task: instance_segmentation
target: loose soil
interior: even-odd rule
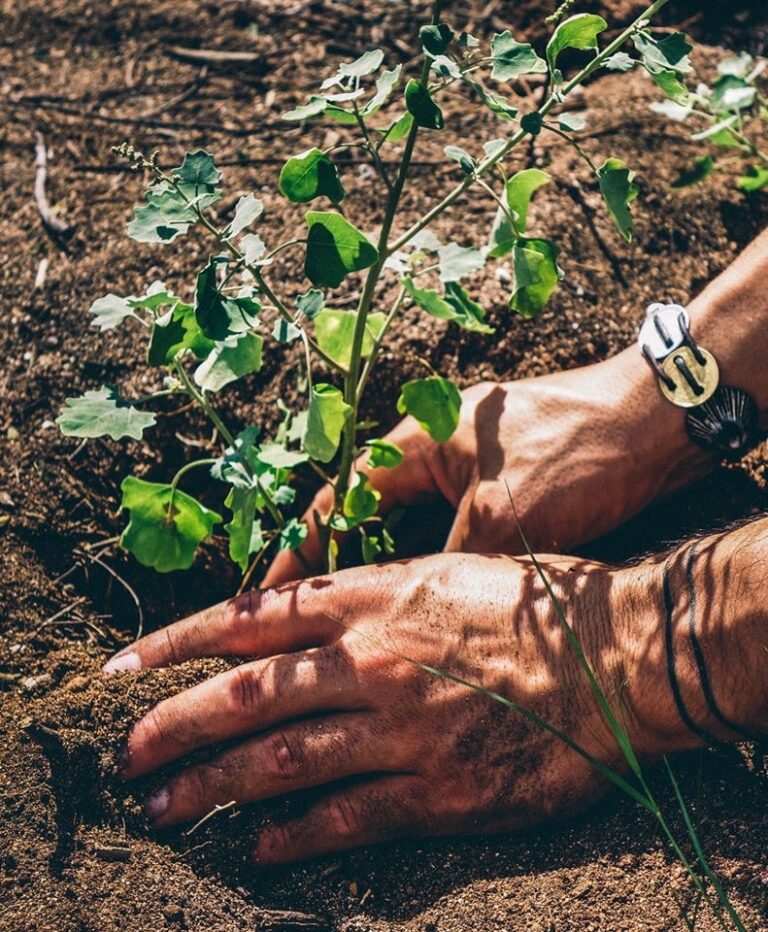
[[[107,542],[120,532],[119,481],[127,473],[165,479],[211,439],[195,412],[167,409],[149,443],[74,442],[61,438],[52,423],[65,398],[110,381],[141,395],[157,384],[142,366],[143,343],[129,327],[104,335],[89,327],[88,304],[106,292],[134,293],[159,276],[185,295],[208,246],[192,240],[163,250],[131,244],[121,232],[143,184],[110,156],[110,147],[126,138],[175,165],[186,150],[205,145],[225,169],[231,205],[240,193],[254,190],[268,206],[260,232],[273,244],[302,217],[273,195],[283,156],[343,137],[339,127],[285,125],[280,118],[342,60],[378,44],[391,60],[413,56],[426,3],[324,0],[255,2],[4,0],[0,51],[2,203],[0,207],[0,618],[0,931],[312,929],[374,930],[655,930],[684,928],[683,910],[705,931],[718,926],[696,903],[689,884],[649,818],[615,795],[576,821],[515,837],[407,842],[269,872],[254,870],[248,853],[260,823],[306,804],[303,798],[219,814],[191,833],[148,833],[139,802],[163,774],[126,790],[114,776],[114,754],[127,728],[155,701],[219,670],[225,661],[194,662],[180,668],[105,681],[98,671],[105,656],[134,635],[141,620],[147,631],[232,594],[238,582],[218,539],[188,573],[159,576],[143,569]],[[539,196],[532,222],[561,242],[567,277],[551,307],[534,323],[519,320],[506,307],[504,285],[490,274],[472,283],[498,331],[493,339],[466,335],[406,310],[388,344],[365,415],[391,425],[399,383],[419,372],[418,355],[460,383],[528,376],[596,361],[629,344],[644,304],[663,295],[685,303],[767,223],[768,196],[742,197],[727,174],[680,194],[670,191],[670,178],[699,153],[680,127],[649,114],[649,82],[633,74],[602,77],[585,92],[594,158],[618,154],[641,171],[635,244],[626,246],[609,226],[592,183],[569,149],[532,145],[520,158],[548,167],[558,181]],[[708,855],[749,929],[768,928],[768,779],[765,759],[757,748],[684,755],[675,764]],[[758,451],[746,466],[726,469],[586,550],[609,560],[622,561],[702,526],[715,527],[765,508],[765,456]],[[755,3],[673,3],[667,17],[703,43],[696,60],[705,74],[725,46],[766,53],[766,9]],[[457,98],[447,109],[449,131],[423,142],[404,201],[406,223],[457,177],[441,153],[454,140],[474,152],[502,129]],[[234,426],[275,427],[278,397],[291,404],[297,392],[290,350],[270,351],[264,371],[225,395],[225,413]],[[539,40],[553,3],[474,1],[455,6],[480,34],[509,27]],[[69,240],[54,243],[44,232],[32,198],[34,130],[42,131],[51,150],[49,194],[57,212],[76,228]],[[381,199],[370,170],[350,157],[344,168],[351,214],[376,227]],[[440,218],[434,232],[478,243],[493,208],[473,195]],[[170,57],[171,45],[258,51],[254,64],[201,67]],[[624,23],[642,7],[633,0],[578,5],[607,11],[611,23]],[[303,289],[298,257],[285,260],[283,278],[294,291]],[[413,550],[440,547],[433,531],[410,543]],[[675,808],[661,773],[653,777],[667,809]],[[350,281],[338,304],[351,306],[358,283]],[[44,283],[34,286],[41,260],[49,261]],[[414,514],[410,526],[435,525]]]

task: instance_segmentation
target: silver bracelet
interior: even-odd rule
[[[742,389],[721,384],[718,364],[712,353],[698,345],[690,333],[690,320],[687,310],[680,305],[655,303],[648,306],[638,337],[638,343],[642,353],[657,377],[660,391],[668,401],[687,410],[685,425],[689,438],[703,448],[729,461],[738,460],[765,438],[765,433],[760,428],[759,409],[753,397]]]

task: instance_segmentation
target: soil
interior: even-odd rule
[[[285,155],[343,137],[338,127],[288,125],[278,119],[339,62],[377,44],[393,59],[412,56],[425,3],[323,0],[254,2],[1,0],[2,203],[0,207],[0,618],[0,930],[200,930],[310,929],[379,930],[656,930],[682,928],[695,916],[697,929],[716,929],[650,819],[616,795],[572,822],[516,837],[407,842],[268,872],[254,870],[248,853],[259,824],[307,801],[305,796],[264,807],[221,812],[190,833],[148,833],[138,802],[163,776],[148,777],[128,793],[114,776],[115,752],[126,730],[153,702],[219,670],[224,661],[206,661],[110,681],[98,674],[106,655],[135,636],[232,594],[238,582],[218,539],[188,573],[161,576],[139,567],[110,542],[120,530],[119,481],[128,473],[164,479],[210,438],[195,412],[165,412],[149,443],[75,442],[61,438],[52,423],[65,398],[107,382],[118,382],[130,397],[156,386],[142,364],[143,344],[128,327],[103,335],[89,327],[88,305],[105,292],[134,293],[158,276],[185,293],[208,248],[195,240],[161,250],[131,244],[121,232],[143,185],[111,156],[110,147],[127,139],[176,165],[185,151],[205,145],[225,169],[231,205],[240,193],[254,190],[267,204],[261,234],[273,244],[301,219],[272,193]],[[668,187],[678,168],[700,154],[681,128],[648,113],[653,90],[641,76],[603,76],[585,92],[594,158],[618,154],[641,171],[635,243],[627,246],[613,233],[582,166],[563,145],[531,146],[523,158],[550,168],[558,183],[540,194],[531,221],[560,241],[568,277],[550,307],[535,323],[519,320],[507,309],[503,285],[490,274],[471,283],[498,331],[489,341],[404,312],[384,355],[365,415],[392,425],[399,384],[419,371],[418,355],[460,383],[528,376],[602,359],[632,341],[639,311],[660,294],[685,303],[767,223],[768,196],[742,197],[727,173],[679,194]],[[709,857],[749,929],[768,928],[768,771],[759,748],[682,755],[675,764]],[[765,455],[759,451],[743,466],[725,469],[586,550],[609,560],[622,561],[703,526],[714,527],[766,508]],[[665,17],[702,43],[695,60],[705,74],[725,47],[766,53],[765,3],[713,3],[673,3]],[[447,141],[475,151],[500,128],[457,99],[446,110],[450,129],[422,144],[404,202],[405,222],[435,200],[457,174],[441,153]],[[277,422],[276,400],[296,397],[290,350],[271,352],[263,371],[223,397],[225,414],[235,428],[257,422],[268,432]],[[479,34],[510,27],[539,41],[544,34],[542,3],[471,0],[459,12]],[[48,191],[57,213],[75,228],[70,238],[54,240],[45,233],[32,198],[35,129],[51,149]],[[348,159],[349,211],[374,226],[380,218],[379,194],[368,167]],[[491,209],[474,195],[441,217],[434,232],[461,237],[486,227]],[[245,66],[189,64],[169,55],[170,46],[258,51],[259,60]],[[604,11],[617,26],[642,9],[635,0],[579,4]],[[298,259],[287,259],[283,280],[302,290]],[[434,533],[411,542],[412,549],[440,547]],[[659,796],[674,809],[664,777],[655,775]],[[350,281],[338,305],[352,304],[357,283]],[[49,262],[43,284],[35,283],[42,260]]]

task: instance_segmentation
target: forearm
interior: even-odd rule
[[[754,397],[760,409],[764,425],[768,424],[768,367],[764,364],[768,350],[768,230],[753,241],[731,265],[688,304],[692,333],[697,342],[713,354],[720,368],[720,384],[742,388]],[[706,453],[688,439],[685,429],[685,409],[674,406],[660,394],[656,378],[642,358],[635,345],[603,364],[606,378],[613,382],[616,396],[620,397],[627,419],[633,424],[636,441],[635,455],[653,467],[659,480],[659,494],[666,494],[704,474],[716,464],[716,458]]]
[[[646,751],[657,754],[714,742],[753,738],[768,733],[768,519],[763,518],[734,531],[685,544],[666,559],[653,561],[626,573],[628,610],[636,612],[633,653],[637,661],[628,680],[628,692]]]

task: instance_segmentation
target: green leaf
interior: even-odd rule
[[[276,469],[292,469],[306,462],[308,458],[307,454],[303,452],[289,450],[277,443],[272,443],[263,445],[257,454],[259,462]]]
[[[246,264],[251,265],[257,265],[266,264],[261,262],[267,248],[262,238],[257,234],[246,234],[240,242],[240,246],[243,253]]]
[[[363,560],[366,565],[373,564],[379,554],[381,554],[383,548],[379,540],[376,536],[363,533],[361,541],[361,548]]]
[[[746,193],[753,193],[761,190],[768,185],[768,169],[760,166],[750,166],[747,170],[746,174],[738,179],[738,185],[739,189]]]
[[[356,321],[356,313],[330,309],[324,309],[314,318],[315,336],[320,349],[345,370],[350,367],[352,344]],[[374,342],[380,334],[386,320],[386,315],[381,312],[368,313],[361,348],[361,355],[365,358],[373,350]]]
[[[261,523],[256,517],[257,509],[258,491],[252,488],[248,489],[232,486],[225,501],[225,505],[232,513],[232,519],[223,526],[229,538],[228,552],[230,557],[240,568],[244,574],[247,570],[251,554],[260,550],[264,545]]]
[[[558,123],[561,129],[567,132],[574,132],[584,129],[586,125],[586,120],[581,114],[566,112],[562,112],[557,117]]]
[[[308,103],[285,113],[282,115],[284,120],[293,121],[302,121],[321,114],[326,110],[327,104],[325,97],[317,96],[313,96]]]
[[[676,73],[672,70],[665,70],[657,72],[649,72],[654,83],[662,90],[666,97],[684,107],[690,101],[691,96],[684,84],[679,79]]]
[[[402,65],[398,64],[394,69],[383,72],[376,82],[376,92],[374,95],[362,109],[363,116],[369,116],[379,111],[389,98],[392,92],[399,82],[402,71]]]
[[[447,56],[443,55],[439,55],[431,62],[431,69],[438,77],[449,78],[456,80],[461,79],[462,74],[457,64]]]
[[[382,439],[373,439],[366,442],[366,446],[370,451],[368,460],[368,464],[373,468],[380,467],[390,469],[398,467],[403,461],[404,454],[400,447],[393,443]]]
[[[520,238],[514,245],[512,255],[514,278],[514,291],[509,303],[512,310],[525,317],[534,317],[543,309],[557,285],[561,276],[557,263],[559,249],[548,240]]]
[[[624,51],[618,51],[605,60],[603,67],[609,70],[624,72],[631,70],[635,64],[635,60]]]
[[[456,35],[451,28],[444,24],[422,26],[419,33],[423,48],[426,53],[433,57],[445,54],[445,53]]]
[[[221,341],[230,335],[230,318],[226,307],[224,295],[218,290],[216,272],[217,264],[215,259],[211,258],[208,264],[198,275],[196,284],[195,301],[195,316],[201,330],[206,337],[215,341]]]
[[[319,312],[323,309],[325,301],[323,292],[317,289],[309,289],[306,293],[299,295],[296,300],[297,310],[311,320],[315,318]]]
[[[331,287],[337,287],[349,273],[368,268],[378,260],[378,252],[371,242],[354,226],[337,213],[309,211],[305,217],[309,230],[305,267],[305,273],[313,284]]]
[[[177,296],[170,293],[162,281],[154,281],[149,287],[144,295],[140,297],[132,296],[126,298],[127,304],[134,309],[140,308],[155,311],[168,306],[173,306],[180,300]]]
[[[458,162],[463,171],[469,175],[473,174],[475,167],[475,162],[471,155],[461,148],[457,146],[450,145],[444,147],[444,151],[447,157]]]
[[[217,186],[221,178],[221,173],[215,168],[214,159],[207,151],[200,149],[185,155],[181,167],[177,169],[175,173],[183,184],[188,185],[194,188],[211,187]]]
[[[245,196],[240,197],[236,205],[234,218],[230,224],[227,233],[227,237],[231,238],[239,234],[259,217],[263,211],[263,202],[255,198],[253,194],[249,194]]]
[[[431,96],[427,88],[423,87],[419,81],[411,79],[406,86],[405,93],[406,107],[417,125],[424,128],[439,130],[445,126],[442,112]]]
[[[63,410],[56,420],[62,434],[67,437],[110,437],[114,440],[119,440],[123,437],[129,437],[133,440],[140,440],[144,431],[155,424],[155,415],[148,411],[141,411],[119,397],[116,387],[109,385],[104,385],[97,391],[86,392],[78,398],[65,398]]]
[[[200,359],[206,358],[214,346],[214,342],[205,337],[197,322],[193,306],[178,302],[169,312],[155,320],[153,324],[147,358],[148,364],[154,366],[169,365],[181,351],[189,349]]]
[[[156,420],[155,415],[150,412],[144,412],[121,399],[113,386],[102,386],[99,390],[86,392],[80,397],[66,399],[64,407],[56,422],[64,436],[88,438],[108,436],[115,440],[127,437],[137,440],[141,439],[144,430],[154,425]]]
[[[456,282],[482,268],[485,262],[485,258],[482,252],[472,247],[462,247],[455,243],[449,243],[438,248],[439,266],[440,279],[444,282]]]
[[[518,236],[526,232],[528,211],[532,199],[536,191],[550,181],[550,174],[539,169],[533,168],[519,171],[505,185],[505,198],[507,206],[515,221],[515,231],[506,212],[499,208],[491,231],[489,257],[498,258],[508,253],[512,248]]]
[[[480,83],[473,80],[465,76],[465,81],[477,94],[484,105],[500,118],[510,122],[515,119],[519,111],[504,97],[486,90]],[[502,141],[506,144],[506,139]]]
[[[272,335],[274,339],[281,343],[290,343],[301,335],[301,329],[289,321],[279,318],[275,323],[272,331]]]
[[[197,218],[195,214],[186,204],[183,198],[166,183],[163,182],[150,188],[147,192],[148,205],[134,208],[134,220],[128,225],[127,234],[137,242],[150,243],[170,243],[178,236],[186,233],[191,225]]]
[[[709,100],[709,106],[716,111],[737,111],[751,107],[755,101],[757,90],[755,86],[737,75],[726,74],[719,77],[712,87],[712,95]]]
[[[121,507],[129,511],[130,520],[119,541],[142,565],[151,567],[163,573],[179,569],[188,569],[194,561],[199,545],[212,536],[213,527],[222,520],[219,514],[206,508],[190,496],[168,484],[154,483],[130,476],[123,480],[121,487],[123,493]]]
[[[607,28],[607,23],[601,16],[585,13],[580,13],[566,19],[558,25],[548,43],[546,49],[546,54],[550,69],[554,71],[559,54],[566,48],[581,50],[598,49],[597,36]]]
[[[91,304],[89,311],[93,316],[92,326],[98,326],[102,332],[115,328],[127,317],[134,316],[133,311],[126,298],[110,293]]]
[[[690,168],[682,170],[671,183],[672,189],[678,189],[699,183],[707,178],[713,172],[715,165],[714,161],[711,155],[706,156],[696,159]]]
[[[398,412],[412,415],[436,442],[444,442],[452,435],[459,423],[459,416],[462,400],[459,390],[453,382],[438,376],[431,376],[426,378],[409,381],[403,385],[397,404]]]
[[[491,78],[500,81],[508,81],[513,80],[522,75],[533,73],[545,73],[547,69],[546,63],[538,56],[532,46],[528,43],[519,43],[508,30],[494,35],[491,42],[491,56],[493,63]]]
[[[411,278],[406,278],[401,282],[406,291],[418,306],[437,318],[452,321],[468,331],[489,334],[495,330],[484,322],[485,312],[481,306],[472,300],[458,283],[452,282],[445,283],[445,294],[443,298],[433,290],[416,288]]]
[[[685,35],[681,33],[670,34],[658,39],[647,32],[642,32],[633,36],[632,41],[642,58],[644,67],[652,75],[671,71],[677,75],[683,75],[692,71],[688,56],[692,49]]]
[[[205,391],[215,392],[232,382],[249,373],[259,371],[262,364],[262,356],[263,338],[259,335],[251,333],[230,336],[224,341],[216,343],[210,354],[195,371],[194,378],[197,385]]]
[[[379,492],[372,487],[367,476],[357,471],[345,495],[342,508],[344,519],[344,526],[338,529],[347,530],[358,526],[376,515],[381,496]]]
[[[326,195],[332,203],[339,203],[343,198],[345,193],[335,164],[324,152],[316,147],[289,159],[283,167],[279,179],[279,188],[282,194],[295,204],[309,201],[318,196]]]
[[[618,230],[626,241],[631,242],[633,221],[630,209],[631,204],[637,196],[639,188],[633,183],[635,173],[627,168],[623,161],[610,157],[597,171],[600,190],[610,213]]]
[[[279,542],[279,550],[296,550],[306,538],[309,530],[307,524],[295,518],[291,518],[281,531]]]
[[[321,383],[313,385],[305,431],[302,441],[302,446],[312,459],[325,463],[329,462],[336,454],[346,422],[352,411],[352,407],[344,401],[341,391],[333,386]]]
[[[339,74],[348,77],[361,78],[373,72],[379,68],[383,61],[384,53],[381,49],[376,49],[367,51],[353,61],[348,63],[342,63],[339,68]]]
[[[397,142],[403,139],[410,131],[413,124],[413,117],[410,112],[406,112],[388,128],[384,136],[384,141],[389,142]]]

